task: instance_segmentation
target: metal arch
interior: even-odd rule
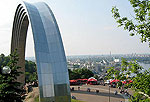
[[[19,60],[18,65],[22,68],[18,70],[24,73],[20,75],[17,79],[18,81],[23,83],[24,85],[25,81],[25,58],[24,59],[25,51],[25,41],[27,40],[21,41],[19,40],[24,39],[26,39],[27,31],[29,22],[27,18],[27,12],[26,14],[25,10],[21,4],[20,3],[17,7],[15,14],[13,25],[12,36],[11,49],[11,53],[14,52],[15,49],[19,50],[18,51],[19,56]],[[23,34],[22,35],[21,31],[24,31],[20,29],[22,28],[24,23],[25,23],[26,20],[27,24],[26,23],[24,27],[25,29],[24,28],[25,33]],[[23,44],[20,43],[23,42]],[[23,45],[23,49],[22,47]]]
[[[25,2],[18,4],[15,14],[14,18],[12,34],[11,49],[11,54],[16,49],[17,49],[19,56],[18,66],[22,67],[21,68],[20,71],[24,73],[16,79],[20,82],[25,83],[25,50],[27,33],[29,22],[31,25],[34,41],[35,53],[37,68],[39,85],[40,97],[40,101],[43,102],[71,102],[70,95],[69,75],[68,74],[66,59],[63,45],[60,32],[55,18],[51,10],[47,4],[42,2],[32,4]]]

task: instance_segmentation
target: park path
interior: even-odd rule
[[[73,91],[70,93],[78,99],[76,100],[80,100],[86,102],[121,102],[121,101],[124,102],[128,102],[128,99],[124,99],[128,97],[124,97],[118,94],[119,95],[115,95],[114,92],[115,90],[120,91],[116,88],[111,88],[110,91],[110,95],[109,93],[109,88],[108,86],[94,85],[82,85],[84,86],[80,86],[80,90],[78,90],[78,86],[70,86],[75,88],[75,91]],[[87,88],[90,88],[91,90],[91,92],[87,92]],[[97,95],[96,90],[99,90],[99,92]],[[110,96],[110,101],[109,100],[109,94]]]

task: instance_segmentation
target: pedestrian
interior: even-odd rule
[[[28,93],[33,91],[32,85],[28,85]]]
[[[87,92],[90,92],[90,88],[87,88]]]
[[[78,90],[80,90],[80,87],[78,87]]]
[[[74,87],[72,87],[71,91],[74,91]]]
[[[96,90],[97,95],[99,92],[99,90]]]
[[[114,94],[117,95],[118,92],[115,90]]]

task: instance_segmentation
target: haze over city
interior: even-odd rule
[[[128,0],[123,0],[119,2],[116,0],[102,0],[104,1],[98,0],[43,0],[48,3],[52,10],[56,18],[61,34],[66,54],[67,55],[92,55],[109,54],[111,50],[112,54],[144,53],[148,53],[150,52],[150,48],[148,47],[148,43],[141,43],[139,38],[138,36],[134,36],[134,37],[129,36],[128,32],[124,31],[123,28],[117,28],[117,25],[115,21],[112,16],[111,10],[112,6],[116,6],[119,7],[120,11],[123,16],[126,15],[130,17],[135,15],[132,15],[132,10],[129,4]],[[0,10],[1,14],[0,19],[0,31],[1,35],[0,42],[0,53],[4,53],[4,54],[8,55],[10,52],[11,32],[13,20],[17,3],[18,0],[6,0],[0,2]],[[30,57],[34,56],[33,43],[31,31],[30,26],[27,39],[26,56]],[[33,2],[37,1],[38,0],[33,0]],[[10,19],[5,19],[8,18]]]

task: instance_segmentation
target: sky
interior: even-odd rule
[[[53,12],[57,21],[61,34],[63,42],[66,55],[94,55],[109,54],[111,50],[112,55],[113,54],[127,54],[136,53],[143,54],[148,53],[149,55],[150,49],[148,46],[148,43],[141,43],[139,36],[130,37],[128,32],[123,30],[123,28],[118,28],[116,23],[112,16],[111,10],[112,6],[117,6],[119,9],[122,16],[126,16],[130,17],[134,15],[129,3],[128,0],[25,0],[29,2],[34,2],[43,1],[45,2],[49,5]],[[0,14],[1,12],[0,21],[0,35],[1,33],[0,42],[0,53],[4,53],[7,56],[10,52],[11,38],[13,21],[16,8],[19,2],[19,0],[3,0],[1,1],[0,2]],[[29,26],[29,30],[27,36],[26,57],[30,57],[34,56],[34,46],[32,34],[31,29]]]

